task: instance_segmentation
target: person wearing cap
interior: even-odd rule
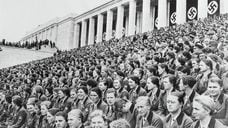
[[[150,101],[148,96],[141,96],[137,98],[135,106],[135,111],[133,115],[131,120],[130,121],[131,128],[143,128],[148,126],[152,126],[158,128],[163,128],[163,123],[159,116],[155,114],[151,108],[151,106]]]
[[[192,128],[227,128],[227,126],[223,125],[220,121],[212,117],[212,115],[214,112],[214,104],[215,106],[213,99],[208,96],[204,95],[200,95],[196,97],[193,102],[193,113],[192,113],[195,120],[192,125]]]
[[[214,114],[211,116],[216,119],[217,119],[222,123],[227,126],[228,126],[228,97],[227,95],[223,93],[223,86],[222,81],[221,79],[217,77],[214,77],[210,79],[208,85],[207,92],[206,90],[205,95],[207,95],[211,97],[214,101],[215,103]]]
[[[23,105],[23,101],[21,97],[16,95],[16,96],[13,97],[13,105],[15,108],[15,110],[13,118],[11,123],[9,123],[8,128],[22,128],[26,126],[27,117],[27,113],[23,106],[21,105]]]
[[[167,108],[169,112],[169,113],[165,118],[165,128],[173,128],[177,127],[182,128],[190,128],[193,121],[192,120],[189,116],[188,116],[182,111],[182,107],[184,103],[184,93],[177,90],[174,91],[167,95]]]

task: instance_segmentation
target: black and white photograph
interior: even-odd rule
[[[0,0],[0,128],[228,128],[228,0]]]

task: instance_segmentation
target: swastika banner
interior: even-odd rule
[[[169,17],[169,25],[171,26],[176,24],[176,0],[170,0],[170,8],[169,12],[170,10]]]
[[[197,20],[198,16],[198,0],[187,0],[186,9],[186,15],[187,23],[188,21]]]
[[[154,29],[158,29],[158,7],[159,6],[155,5],[155,10],[154,23]]]
[[[212,17],[217,16],[220,14],[220,0],[208,0],[208,5],[207,10],[208,8],[207,13],[208,11],[208,17]]]

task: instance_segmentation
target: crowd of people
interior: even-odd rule
[[[178,25],[163,28],[149,32],[119,39],[115,39],[80,48],[74,49],[70,51],[63,51],[51,57],[24,64],[2,69],[0,71],[0,117],[1,127],[14,128],[228,128],[228,122],[228,46],[228,13],[214,18],[207,18]]]
[[[45,39],[47,40],[42,40],[38,41],[38,40],[30,42],[28,41],[24,42],[26,43],[18,42],[5,42],[7,41],[0,42],[0,45],[14,47],[21,48],[25,48],[30,49],[35,48],[36,50],[40,50],[42,46],[50,46],[51,48],[55,48],[56,46],[55,47],[55,42],[49,41],[51,40]]]

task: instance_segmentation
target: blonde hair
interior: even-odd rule
[[[202,104],[203,108],[207,110],[210,110],[210,114],[212,114],[214,110],[215,106],[215,104],[213,100],[213,99],[206,95],[202,95],[195,97],[194,101],[199,103]]]

